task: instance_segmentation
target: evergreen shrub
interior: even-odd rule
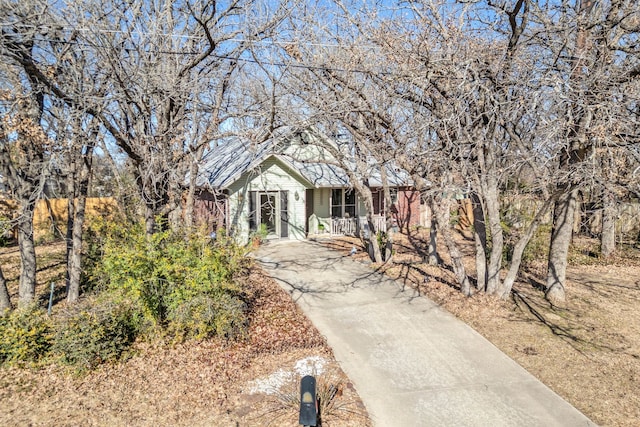
[[[135,340],[137,332],[137,327],[135,319],[135,307],[122,302],[104,298],[90,304],[86,304],[65,316],[59,321],[52,350],[64,364],[75,366],[79,370],[91,369],[105,362],[114,362],[119,360],[126,354]]]
[[[50,351],[53,339],[53,329],[45,311],[33,304],[26,307],[16,309],[0,318],[0,363],[20,363],[35,364],[46,358]]]
[[[132,302],[141,309],[140,325],[152,325],[163,329],[177,338],[204,338],[212,336],[236,337],[243,334],[246,322],[242,288],[238,279],[246,270],[248,261],[245,250],[223,236],[213,242],[203,233],[189,236],[169,231],[158,232],[149,237],[145,235],[143,228],[138,225],[114,238],[107,238],[104,243],[102,259],[93,273],[101,288]]]

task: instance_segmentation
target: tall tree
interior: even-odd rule
[[[640,29],[640,22],[635,1],[615,0],[599,2],[592,0],[582,0],[577,2],[543,3],[537,10],[537,23],[547,37],[539,38],[548,58],[553,58],[547,67],[557,73],[557,91],[560,95],[557,115],[562,147],[558,161],[565,178],[558,182],[558,187],[563,193],[554,205],[554,219],[546,283],[547,297],[552,303],[559,304],[564,302],[568,250],[571,240],[579,188],[598,174],[593,168],[599,161],[592,160],[599,155],[597,148],[612,145],[627,147],[639,143],[637,127],[638,79],[640,75],[640,49],[636,42]],[[552,18],[560,13],[560,19]]]
[[[92,61],[96,78],[105,83],[88,92],[77,82],[66,80],[56,73],[49,73],[21,41],[14,41],[14,49],[28,75],[70,106],[96,118],[110,135],[112,142],[125,152],[134,171],[136,184],[145,208],[146,231],[149,235],[155,231],[159,216],[165,225],[172,211],[180,210],[186,172],[196,164],[202,152],[201,147],[211,141],[203,134],[194,135],[193,131],[203,119],[201,113],[209,111],[208,119],[220,126],[220,107],[229,83],[229,74],[250,46],[273,33],[287,12],[286,8],[274,3],[263,5],[251,0],[232,0],[221,2],[198,0],[179,2],[142,2],[126,3],[115,1],[70,2],[61,7],[46,9],[54,23],[48,29],[47,40],[85,50]],[[14,24],[12,31],[18,35],[24,28]]]
[[[88,194],[93,161],[93,153],[98,137],[98,129],[88,124],[89,129],[84,129],[80,120],[76,118],[70,130],[70,140],[65,152],[66,178],[67,184],[66,188],[68,201],[66,241],[67,239],[67,271],[66,280],[67,302],[72,303],[77,302],[80,294],[82,267],[83,231],[85,219],[86,206]]]
[[[408,13],[412,18],[385,21],[362,32],[377,49],[387,67],[377,72],[379,90],[386,91],[403,103],[401,108],[413,112],[401,125],[413,135],[424,135],[424,140],[416,142],[415,137],[402,145],[403,151],[415,154],[400,156],[407,170],[419,170],[421,164],[433,169],[428,175],[438,190],[457,184],[448,194],[456,194],[471,188],[476,198],[476,224],[474,228],[477,253],[478,286],[480,290],[506,297],[511,287],[500,280],[504,244],[500,198],[502,189],[511,172],[519,165],[531,161],[533,140],[526,132],[531,130],[532,116],[537,98],[523,95],[531,90],[527,85],[535,72],[524,67],[530,63],[530,53],[520,40],[527,25],[529,3],[524,1],[495,6],[490,2],[487,8],[480,10],[454,7],[450,2],[423,1],[411,3]],[[482,16],[491,16],[493,25],[483,27]],[[447,224],[440,220],[439,229],[445,236]],[[455,243],[451,238],[447,244],[456,253]],[[481,31],[481,38],[470,31]],[[450,174],[456,179],[442,180]]]
[[[0,125],[0,172],[11,196],[19,205],[16,222],[21,264],[19,284],[19,305],[29,304],[35,298],[36,276],[36,258],[34,238],[33,218],[36,202],[41,195],[48,176],[50,141],[43,127],[46,89],[37,79],[22,74],[21,62],[23,54],[33,55],[37,48],[34,39],[37,34],[28,26],[30,30],[22,34],[3,28],[1,49],[2,54],[11,58],[1,64],[4,90],[1,95],[2,121]],[[27,10],[29,16],[36,19],[37,10]],[[14,18],[10,12],[4,10],[8,19]],[[21,44],[20,50],[15,48],[16,44]]]

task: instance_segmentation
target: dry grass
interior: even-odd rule
[[[299,376],[292,370],[297,361],[316,355],[328,360],[326,380],[339,391],[333,414],[326,414],[325,426],[352,426],[369,425],[357,394],[335,362],[324,340],[277,285],[255,270],[250,278],[254,309],[249,342],[231,344],[219,341],[186,344],[172,348],[143,344],[138,345],[138,355],[123,364],[103,367],[83,377],[75,377],[56,367],[35,371],[0,368],[0,425],[204,425],[217,426],[298,425],[295,400]],[[419,233],[397,239],[394,265],[375,266],[410,287],[414,287],[472,326],[502,350],[597,423],[604,426],[640,426],[640,251],[630,248],[606,265],[590,255],[591,240],[578,240],[568,276],[566,308],[553,308],[545,300],[539,286],[543,266],[531,265],[525,281],[517,283],[511,300],[499,301],[481,294],[465,299],[455,288],[455,280],[450,270],[424,264],[421,254],[428,236]],[[64,245],[55,244],[39,247],[39,298],[46,301],[49,281],[57,279],[61,290]],[[252,382],[283,370],[292,374],[275,394],[249,393]],[[17,249],[5,247],[0,254],[3,268],[13,290],[17,284]],[[344,238],[325,242],[336,249],[348,252],[360,241]],[[466,245],[467,267],[472,271],[472,246]],[[360,251],[356,256],[366,260],[366,255]]]
[[[562,308],[552,307],[545,300],[540,286],[544,265],[530,265],[526,280],[516,284],[511,299],[500,301],[479,293],[470,298],[463,297],[457,290],[453,274],[449,269],[426,265],[420,255],[425,250],[428,234],[416,233],[410,236],[396,236],[394,263],[375,267],[402,282],[405,286],[415,288],[467,323],[534,375],[598,424],[605,426],[640,426],[640,276],[640,250],[628,247],[614,259],[606,263],[593,257],[589,248],[594,246],[594,242],[584,239],[578,240],[571,255],[567,287],[567,305]],[[326,243],[339,250],[348,251],[360,241],[349,238],[342,238]],[[465,263],[468,270],[473,273],[473,243],[459,239],[467,258]],[[367,255],[360,251],[356,256],[366,261]],[[450,261],[443,255],[445,266]]]
[[[246,281],[246,290],[249,296],[251,320],[246,341],[234,343],[218,340],[188,343],[171,347],[163,344],[139,343],[136,347],[137,355],[123,363],[103,366],[83,376],[77,376],[60,367],[50,366],[37,370],[0,367],[0,425],[23,426],[114,426],[125,425],[148,426],[298,426],[298,412],[295,406],[283,404],[282,395],[298,389],[299,375],[295,370],[296,364],[309,357],[322,359],[325,366],[317,378],[337,390],[331,401],[331,408],[323,417],[325,426],[370,426],[366,411],[348,379],[340,369],[324,339],[279,286],[255,268]],[[38,247],[40,269],[38,295],[43,302],[48,298],[48,282],[58,280],[58,288],[63,289],[64,245],[54,244]],[[0,259],[11,289],[15,293],[19,269],[17,249],[5,248],[0,251]],[[289,380],[270,393],[252,391],[252,383],[282,372],[289,373]]]

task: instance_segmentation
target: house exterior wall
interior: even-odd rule
[[[196,193],[194,203],[194,222],[197,227],[202,227],[208,234],[221,228],[226,228],[225,220],[226,216],[226,197],[223,193],[218,194],[214,194],[206,190],[201,190]]]
[[[232,226],[230,230],[239,242],[244,243],[248,242],[251,232],[249,223],[250,219],[250,192],[275,192],[288,191],[287,203],[288,223],[288,239],[304,240],[306,236],[305,228],[306,223],[305,191],[307,187],[301,179],[297,178],[296,173],[274,157],[270,157],[264,161],[258,170],[246,172],[228,188],[229,196],[229,222]],[[282,209],[280,197],[276,197],[277,203],[278,221],[280,221],[279,216]]]
[[[396,192],[397,196],[396,201],[391,207],[391,211],[394,222],[400,231],[409,231],[411,227],[423,226],[428,224],[429,214],[426,210],[426,206],[421,204],[420,193],[416,190],[409,187],[399,187]],[[331,202],[332,188],[321,188],[312,190],[314,201],[314,220],[315,226],[310,226],[309,230],[312,234],[317,228],[317,226],[322,225],[324,230],[329,230],[329,220],[331,217]],[[358,194],[356,205],[356,215],[363,224],[367,221],[367,209],[363,199]],[[375,216],[382,216],[384,219],[384,210],[380,210],[380,206],[378,206],[378,211],[374,212],[374,221],[378,221]],[[379,197],[375,191],[381,192],[381,189],[376,188],[373,194]],[[384,202],[380,199],[379,204]]]
[[[330,215],[330,200],[331,188],[320,188],[313,191],[314,203],[314,214],[321,218],[328,218]]]
[[[397,201],[392,209],[393,216],[397,223],[400,230],[409,231],[410,227],[414,227],[422,225],[421,222],[421,212],[420,195],[419,191],[409,188],[399,188],[397,195]]]

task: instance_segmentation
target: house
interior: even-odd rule
[[[329,144],[338,151],[348,146],[328,138],[313,130],[297,130],[282,128],[268,140],[259,144],[240,139],[229,140],[214,149],[203,159],[197,181],[199,191],[195,208],[196,217],[212,229],[225,228],[241,242],[247,242],[252,234],[261,229],[270,238],[306,239],[308,235],[325,234],[356,234],[366,230],[366,207],[350,183],[347,174],[324,147]],[[398,227],[403,228],[424,224],[424,209],[418,192],[413,189],[406,173],[397,169],[387,171],[393,202],[391,209]],[[385,230],[385,207],[380,174],[373,166],[368,174],[368,183],[374,198],[374,223],[377,230]]]

